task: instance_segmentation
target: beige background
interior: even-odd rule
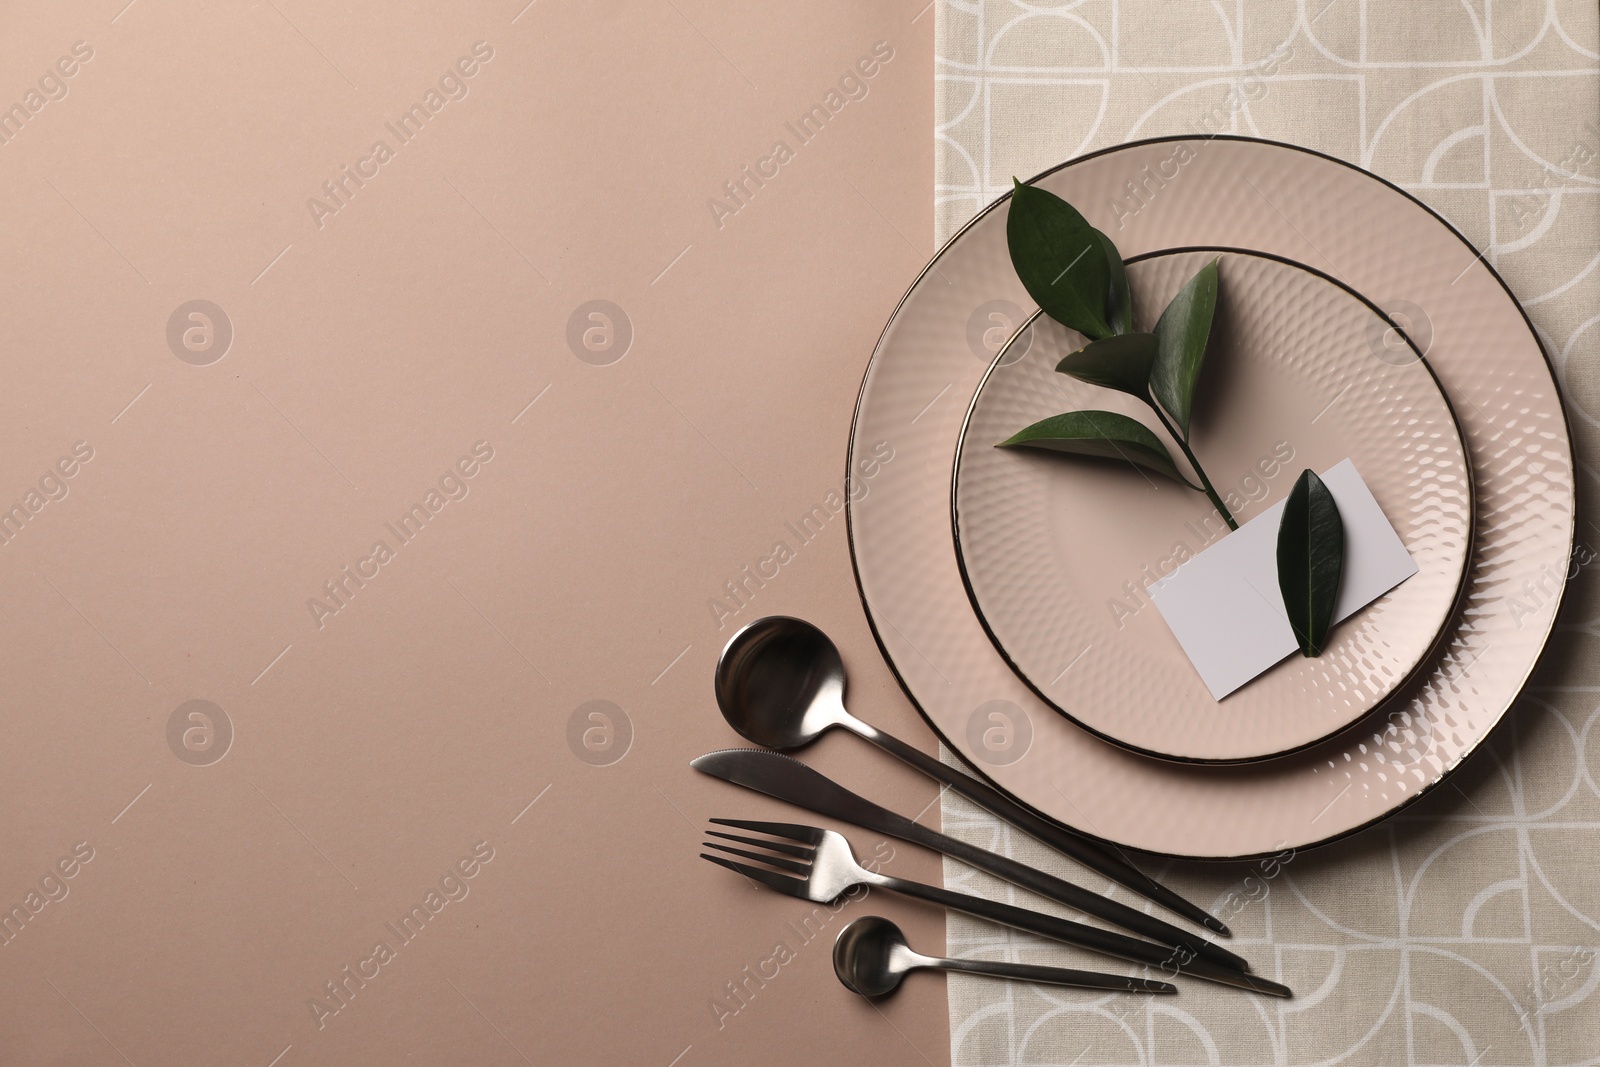
[[[941,233],[947,233],[1022,177],[1083,152],[1137,137],[1234,132],[1300,143],[1364,166],[1420,197],[1483,249],[1540,329],[1566,395],[1580,470],[1579,547],[1554,641],[1528,691],[1485,746],[1445,785],[1404,813],[1344,842],[1269,865],[1152,864],[1152,872],[1228,919],[1236,934],[1231,946],[1296,988],[1296,1000],[1266,1004],[1207,989],[1187,989],[1180,1002],[1103,1006],[1033,988],[1003,989],[965,979],[950,984],[953,1062],[1060,1064],[1381,1065],[1571,1065],[1600,1063],[1600,882],[1593,863],[1600,840],[1600,678],[1596,674],[1600,531],[1591,519],[1600,390],[1594,344],[1600,304],[1600,14],[1592,0],[1407,0],[1247,0],[1211,4],[1093,0],[1044,7],[1003,0],[941,0],[937,54],[936,195]],[[955,949],[1044,960],[1060,953],[958,918],[949,931]],[[943,817],[952,831],[1048,864],[1051,860],[968,806],[947,800]],[[1548,591],[1506,590],[1505,611],[1532,610]],[[1001,886],[951,865],[950,882],[1003,894]]]
[[[36,907],[0,944],[0,1061],[9,1064],[748,1063],[760,1059],[838,1063],[859,1049],[885,1065],[948,1061],[943,982],[919,979],[880,1011],[844,993],[831,976],[827,946],[856,903],[803,946],[788,925],[813,911],[695,859],[703,818],[779,810],[689,771],[688,758],[737,740],[717,716],[708,685],[716,654],[737,623],[776,610],[812,617],[840,640],[858,715],[931,744],[873,649],[852,583],[841,515],[804,546],[785,529],[838,485],[858,377],[889,309],[930,253],[931,13],[915,0],[752,8],[690,0],[345,4],[75,0],[9,6],[0,25],[0,102],[24,106],[0,151],[6,387],[0,391],[0,502],[24,506],[0,551],[0,752],[0,907]],[[823,745],[818,762],[890,805],[936,818],[933,789],[843,741]],[[568,349],[568,317],[595,298],[618,305],[634,336],[621,360],[597,367]],[[197,367],[168,346],[168,316],[194,298],[220,306],[234,334],[222,358]],[[808,144],[785,131],[881,40],[894,55]],[[494,854],[408,945],[387,930],[481,841]],[[385,130],[481,40],[494,52],[404,146]],[[494,451],[410,543],[387,531],[480,441]],[[396,952],[320,1030],[308,1003],[382,939]],[[783,138],[793,157],[722,224],[706,203]],[[317,220],[306,202],[385,137],[395,152],[341,206]],[[782,539],[795,555],[729,619],[709,604]],[[619,706],[599,755],[569,744],[568,717],[591,699]],[[877,900],[926,948],[940,949],[942,921],[930,908]],[[784,938],[797,955],[739,1005],[724,986],[769,957]],[[938,863],[902,845],[887,869],[936,879]],[[369,574],[341,606],[321,591],[347,565]],[[50,470],[81,440],[94,455],[59,482]],[[59,82],[55,64],[81,41],[93,54]],[[212,701],[211,720],[168,721],[189,700]],[[379,538],[394,552],[373,574],[365,560]],[[80,841],[94,858],[50,874]],[[306,601],[340,609],[317,622]]]

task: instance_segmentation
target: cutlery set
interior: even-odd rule
[[[854,733],[1072,859],[1209,930],[1227,936],[1227,927],[1202,909],[1155,882],[1099,843],[1038,817],[993,788],[959,772],[852,715],[844,705],[845,673],[837,648],[818,628],[797,618],[769,617],[750,624],[733,637],[718,662],[715,694],[724,717],[742,736],[764,748],[713,752],[692,760],[694,769],[818,814],[935,850],[1027,890],[1129,931],[1123,934],[1026,908],[878,873],[859,865],[844,835],[810,825],[717,818],[709,822],[748,833],[709,829],[702,858],[785,894],[814,902],[830,902],[857,885],[884,889],[1106,955],[1158,968],[1165,977],[1184,976],[1278,997],[1291,996],[1288,987],[1250,973],[1248,961],[1202,936],[1038,869],[940,833],[859,796],[801,762],[773,751],[799,749],[835,725]],[[1093,989],[1153,993],[1177,992],[1171,983],[1051,967],[928,957],[912,951],[894,923],[876,916],[859,919],[839,934],[834,953],[835,972],[846,987],[867,997],[890,993],[910,969],[933,968]]]

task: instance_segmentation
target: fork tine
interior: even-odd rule
[[[709,830],[705,832],[709,836],[734,841],[770,850],[803,859],[810,859],[815,853],[815,848],[747,837]]]
[[[780,858],[775,856],[708,842],[702,846],[770,865],[803,877],[808,874],[808,867],[790,860]]]
[[[804,899],[809,899],[806,893],[806,884],[803,880],[797,879],[771,871],[735,862],[720,857],[701,853],[701,858],[757,881],[782,893]]]
[[[814,845],[822,840],[823,831],[816,827],[799,824],[713,818],[709,820],[712,824],[726,825],[769,834]]]

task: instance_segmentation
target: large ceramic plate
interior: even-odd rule
[[[1555,617],[1574,534],[1574,458],[1557,388],[1538,339],[1509,291],[1468,242],[1418,201],[1358,168],[1290,145],[1218,136],[1137,142],[1076,160],[1036,180],[1081,208],[1129,257],[1170,248],[1226,246],[1258,250],[1307,263],[1386,308],[1404,308],[1460,420],[1475,477],[1476,540],[1457,618],[1433,669],[1407,687],[1377,721],[1283,759],[1236,766],[1183,765],[1144,757],[1103,741],[1053,712],[1008,668],[971,609],[956,561],[949,517],[949,479],[962,418],[992,354],[974,342],[997,315],[1019,321],[1031,304],[1010,268],[1005,239],[1006,198],[989,207],[947,244],[897,307],[867,368],[852,429],[850,470],[875,446],[894,449],[865,496],[849,505],[851,547],[861,594],[877,639],[908,695],[944,740],[974,768],[1033,809],[1102,839],[1154,852],[1187,857],[1245,857],[1331,840],[1376,821],[1435,786],[1478,746],[1510,707],[1536,663]],[[1511,592],[1536,589],[1535,612],[1512,611]],[[1126,210],[1127,182],[1146,182],[1137,213]]]
[[[1212,697],[1149,596],[1149,586],[1229,533],[1204,495],[1129,465],[992,446],[1029,424],[1064,411],[1101,408],[1153,423],[1147,407],[1131,397],[1055,373],[1059,360],[1085,343],[1081,335],[1042,316],[1029,327],[1022,359],[1002,352],[976,392],[957,452],[953,494],[957,554],[976,611],[999,651],[1042,699],[1090,731],[1140,752],[1181,761],[1235,762],[1278,756],[1320,741],[1358,722],[1422,668],[1451,618],[1469,555],[1472,523],[1469,470],[1454,416],[1431,371],[1413,348],[1381,344],[1392,328],[1379,311],[1329,278],[1293,262],[1239,251],[1195,250],[1153,255],[1128,265],[1139,329],[1148,329],[1173,295],[1206,263],[1218,259],[1219,298],[1190,441],[1237,522],[1245,523],[1282,499],[1303,468],[1324,471],[1350,458],[1410,553],[1419,572],[1336,627],[1320,657],[1291,656],[1220,701]],[[1276,586],[1255,592],[1276,605]]]

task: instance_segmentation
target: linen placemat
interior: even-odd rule
[[[1437,0],[1382,5],[1364,0],[1236,0],[1232,3],[1094,0],[1045,7],[1002,0],[937,2],[935,222],[940,242],[1020,178],[1097,148],[1153,135],[1239,133],[1302,144],[1368,168],[1430,204],[1483,250],[1527,309],[1551,356],[1569,407],[1585,498],[1599,450],[1600,372],[1592,355],[1600,316],[1600,35],[1594,3]],[[1600,1063],[1600,874],[1600,751],[1587,748],[1600,712],[1600,605],[1594,557],[1600,534],[1581,507],[1576,555],[1556,633],[1533,683],[1493,736],[1444,786],[1393,819],[1336,845],[1250,864],[1209,865],[1148,860],[1149,873],[1228,919],[1235,949],[1297,990],[1293,1001],[1267,1001],[1191,982],[1180,998],[1100,999],[1072,991],[956,977],[949,981],[952,1064],[1169,1065],[1343,1064],[1568,1065]],[[1113,890],[948,794],[942,812],[947,831],[1109,891]],[[947,926],[951,952],[1043,961],[1087,958],[954,915]],[[947,883],[1007,898],[1009,887],[947,862]]]

